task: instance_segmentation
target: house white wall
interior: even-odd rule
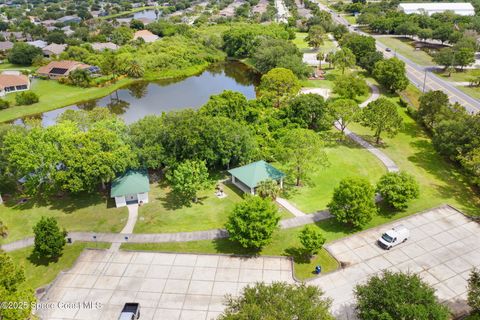
[[[123,196],[117,197],[115,197],[115,203],[117,208],[122,207],[127,205],[127,201],[138,201],[138,203],[142,202],[143,204],[148,203],[149,199],[148,197],[148,193],[141,193],[137,194],[131,194]]]
[[[138,194],[137,195],[139,204],[141,201],[144,204],[149,202],[148,195],[148,193],[140,193]]]
[[[115,197],[115,201],[117,209],[119,207],[121,207],[126,206],[126,201],[125,196],[120,196],[122,197]]]

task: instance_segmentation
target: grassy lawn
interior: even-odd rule
[[[169,191],[168,187],[152,183],[149,195],[150,202],[139,208],[139,217],[134,230],[135,233],[146,233],[183,232],[223,228],[229,214],[233,209],[236,203],[240,202],[243,198],[241,191],[231,184],[221,184],[227,197],[220,199],[215,195],[215,183],[208,189],[199,193],[199,201],[188,206],[181,206]],[[291,217],[291,214],[281,209],[280,213],[283,218]]]
[[[430,139],[422,128],[411,118],[406,113],[405,109],[398,108],[404,120],[404,126],[398,135],[392,138],[383,135],[383,144],[380,148],[394,160],[401,170],[406,171],[415,176],[420,185],[420,198],[412,201],[408,209],[400,214],[406,214],[418,212],[427,209],[443,204],[450,204],[468,214],[475,215],[479,215],[480,199],[468,182],[467,178],[460,172],[458,168],[448,162],[435,151]],[[361,135],[366,139],[372,141],[371,132],[368,128],[355,124],[350,126],[353,131]]]
[[[309,52],[313,52],[313,49],[309,47],[308,43],[305,40],[308,34],[304,32],[296,32],[296,38],[292,40],[292,41],[299,49],[302,53]],[[318,49],[323,52],[328,52],[332,50],[336,47],[334,42],[326,37],[325,36],[324,44]]]
[[[354,15],[349,14],[345,14],[344,16],[343,14],[343,17],[349,24],[354,25],[357,23],[356,18]]]
[[[382,43],[388,47],[393,51],[391,52],[396,52],[403,56],[420,65],[435,65],[432,59],[432,57],[425,52],[421,50],[417,50],[410,44],[413,41],[409,39],[400,38],[380,37],[376,39],[376,40]]]
[[[56,261],[51,261],[39,259],[32,255],[33,246],[13,251],[8,253],[16,263],[23,266],[26,274],[26,282],[25,284],[35,289],[42,287],[52,282],[61,271],[71,268],[82,251],[86,248],[109,248],[111,243],[76,242],[70,245],[66,245],[62,256]]]
[[[7,200],[4,195],[5,204],[0,207],[1,213],[0,219],[7,225],[9,233],[8,237],[3,240],[3,243],[11,242],[17,240],[34,235],[33,234],[32,226],[39,220],[41,216],[56,217],[60,225],[70,231],[114,232],[120,232],[126,222],[128,213],[126,208],[107,208],[107,198],[99,195],[82,195],[73,197],[54,198],[48,201],[40,200],[36,201],[31,199],[22,204],[16,199]]]
[[[387,171],[379,160],[367,151],[349,140],[345,140],[344,143],[335,143],[327,144],[325,150],[329,162],[329,166],[324,168],[317,166],[312,171],[311,180],[301,187],[295,187],[291,186],[288,199],[293,204],[306,213],[312,213],[322,209],[325,209],[332,196],[334,187],[336,187],[341,180],[348,177],[362,176],[367,178],[370,182],[374,183]]]
[[[102,97],[131,82],[131,79],[122,79],[113,85],[104,87],[84,88],[60,84],[56,81],[52,80],[47,80],[35,79],[32,83],[32,91],[36,93],[39,97],[39,102],[28,106],[14,106],[0,111],[0,122],[8,121],[28,115],[36,114],[81,102]],[[6,100],[14,103],[16,93],[7,95]]]
[[[8,63],[1,63],[0,65],[0,69],[1,71],[10,70],[33,70],[37,68],[33,66],[24,66],[12,64],[7,62]]]
[[[456,87],[465,93],[476,99],[480,99],[480,88],[476,87],[462,86],[458,86]]]
[[[324,272],[333,271],[338,267],[337,261],[326,251],[322,249],[316,257],[309,262],[300,252],[300,243],[298,239],[298,234],[302,227],[284,230],[280,230],[275,233],[271,244],[267,245],[259,254],[263,255],[282,256],[293,256],[295,259],[295,273],[298,279],[305,279],[314,276],[313,272],[315,265],[321,265]],[[172,252],[202,253],[239,254],[247,255],[256,254],[227,239],[221,239],[217,240],[208,240],[185,242],[159,243],[135,244],[134,243],[122,244],[122,249],[137,250],[146,250]]]
[[[462,71],[462,70],[459,69],[455,72],[451,73],[450,77],[449,78],[448,73],[441,71],[435,73],[443,79],[448,81],[459,82],[469,82],[473,79],[477,78],[480,74],[480,70],[476,69],[466,69]]]

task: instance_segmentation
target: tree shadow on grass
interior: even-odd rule
[[[207,196],[199,197],[197,198],[197,202],[193,202],[189,199],[182,197],[174,192],[170,191],[164,197],[160,197],[158,198],[162,203],[163,207],[168,211],[171,211],[180,209],[184,207],[191,207],[194,205],[203,205],[203,201],[209,197]]]
[[[36,266],[47,266],[51,264],[49,263],[57,263],[59,259],[62,256],[56,257],[42,257],[36,253],[32,251],[30,255],[27,258],[27,260],[31,263]]]
[[[478,215],[480,200],[478,196],[474,197],[480,192],[472,186],[468,178],[464,175],[459,167],[454,164],[450,163],[436,152],[432,144],[429,140],[418,140],[411,142],[412,148],[418,151],[413,155],[408,157],[408,160],[420,167],[444,183],[441,185],[437,184],[432,186],[439,194],[442,198],[447,199],[452,197],[463,206],[462,210],[469,214]]]
[[[246,256],[244,255],[253,256],[259,256],[261,251],[261,249],[251,249],[242,247],[238,242],[232,241],[227,238],[222,238],[224,239],[217,239],[213,240],[214,246],[216,250],[218,253],[227,254],[239,255]]]
[[[311,258],[309,254],[302,248],[296,247],[291,247],[286,249],[285,250],[285,255],[290,256],[293,258],[296,263],[303,264],[308,264],[311,262]]]

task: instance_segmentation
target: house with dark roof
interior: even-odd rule
[[[73,71],[79,69],[90,69],[92,66],[80,62],[68,60],[62,60],[60,61],[51,61],[48,65],[40,67],[37,71],[37,74],[40,76],[47,77],[51,79],[56,79],[66,77]]]
[[[24,75],[17,71],[4,71],[0,76],[0,96],[4,96],[9,93],[28,90],[30,89],[30,81],[28,76]]]

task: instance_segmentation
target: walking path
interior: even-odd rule
[[[306,214],[294,206],[285,199],[283,198],[277,197],[276,200],[277,203],[291,213],[296,217],[300,217],[305,215]]]
[[[369,86],[371,91],[371,95],[362,103],[359,105],[361,109],[362,108],[366,107],[369,103],[376,100],[380,97],[380,93],[379,89],[376,85],[369,83],[368,82],[368,86]]]
[[[125,234],[132,234],[138,217],[138,204],[129,204],[131,205],[127,205],[129,216],[128,214],[128,219],[126,224],[120,233],[120,234],[125,236]],[[113,242],[110,248],[110,251],[118,251],[120,248],[121,243],[119,242]],[[93,236],[89,238],[92,239]]]
[[[224,238],[228,238],[228,232],[223,229],[211,229],[211,230],[188,232],[168,233],[146,234],[120,233],[106,233],[84,232],[69,232],[68,237],[75,241],[89,241],[108,242],[119,246],[123,243],[155,243],[178,242],[183,242],[203,240],[211,240]],[[281,220],[279,225],[281,229],[287,229],[304,225],[327,219],[332,216],[326,211],[321,211],[314,214],[310,214],[292,218]],[[35,238],[31,237],[2,245],[1,249],[8,252],[27,247],[33,245],[34,239]]]

